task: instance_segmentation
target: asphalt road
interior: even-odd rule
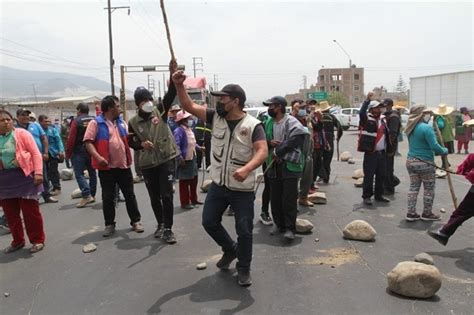
[[[333,161],[333,175],[329,185],[321,186],[321,191],[327,192],[328,204],[306,209],[300,207],[300,217],[314,222],[315,228],[311,235],[299,235],[293,243],[288,243],[278,236],[269,236],[269,227],[261,225],[257,219],[260,213],[261,191],[257,196],[255,207],[254,249],[252,269],[253,285],[247,289],[237,286],[234,268],[229,272],[221,272],[214,266],[220,255],[220,250],[200,225],[201,209],[183,211],[179,208],[178,195],[175,196],[175,231],[178,243],[174,245],[167,245],[153,238],[155,223],[144,183],[135,184],[135,189],[146,232],[139,234],[130,231],[124,203],[120,204],[117,214],[117,233],[111,238],[102,238],[103,220],[100,201],[90,207],[78,210],[68,193],[77,187],[75,181],[64,182],[59,204],[42,205],[47,240],[45,250],[31,256],[26,248],[11,254],[0,253],[0,314],[143,314],[147,313],[180,314],[462,314],[474,314],[473,290],[474,284],[474,220],[466,222],[451,239],[447,247],[443,247],[426,235],[425,231],[439,226],[446,221],[453,208],[446,179],[439,179],[436,185],[435,212],[444,207],[448,213],[440,213],[444,221],[407,223],[404,219],[408,184],[408,176],[404,165],[407,148],[406,141],[402,143],[402,157],[396,158],[396,173],[402,181],[389,205],[362,206],[361,188],[355,188],[351,176],[354,170],[362,167],[362,155],[355,151],[356,131],[345,132],[341,146],[355,155],[356,165]],[[409,299],[388,293],[386,275],[399,261],[411,260],[419,252],[429,252],[443,275],[443,286],[434,298],[427,300]],[[368,220],[378,232],[375,242],[360,242],[343,240],[341,229],[354,219]],[[460,201],[470,186],[463,177],[454,176],[454,187]],[[90,242],[97,244],[97,251],[87,254],[82,253],[82,246]],[[225,216],[223,222],[234,236],[233,217]],[[5,248],[11,240],[11,235],[0,236],[0,248]],[[449,160],[456,166],[464,156],[452,155]],[[208,269],[197,271],[196,264],[207,261]]]

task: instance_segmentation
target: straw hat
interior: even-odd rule
[[[474,119],[470,119],[472,120],[469,120],[463,123],[464,126],[469,127],[473,127],[474,125]]]
[[[398,104],[397,103],[394,107],[393,105],[393,109],[397,110],[406,109],[406,106]]]
[[[454,110],[454,108],[446,105],[447,104],[440,104],[439,103],[438,108],[434,109],[433,112],[434,114],[442,116],[451,114]]]
[[[322,101],[319,103],[319,107],[316,109],[322,112],[330,109],[332,106],[331,107],[327,101]]]

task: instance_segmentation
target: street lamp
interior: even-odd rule
[[[348,57],[349,59],[349,67],[350,69],[352,65],[351,58],[344,48],[341,46],[339,42],[337,42],[334,38],[333,42],[337,44]]]

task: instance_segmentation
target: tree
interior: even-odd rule
[[[328,98],[327,100],[330,105],[335,104],[335,105],[339,105],[343,107],[350,107],[350,104],[346,96],[342,93],[337,91],[333,91],[328,94]]]
[[[406,84],[401,75],[399,75],[399,80],[398,78],[397,84],[395,90],[395,91],[401,93],[405,93],[407,92],[407,88]]]

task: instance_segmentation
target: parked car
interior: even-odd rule
[[[351,127],[358,127],[359,125],[359,113],[360,109],[358,108],[346,108],[334,107],[329,111],[333,114],[334,114],[341,124],[344,130],[348,130]]]

